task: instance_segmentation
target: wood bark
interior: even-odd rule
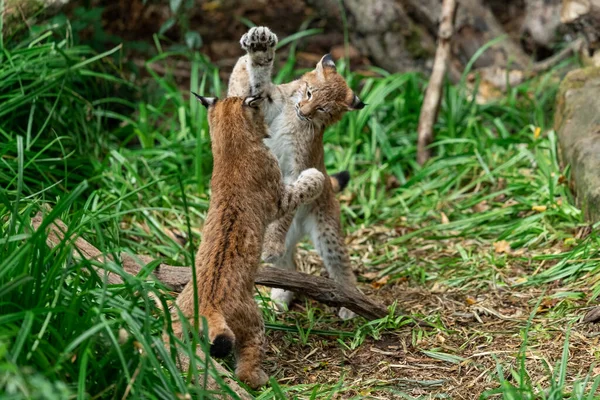
[[[600,322],[600,307],[595,307],[588,311],[582,320],[583,323],[596,323]]]
[[[427,147],[433,142],[433,126],[438,115],[443,89],[443,85],[450,57],[454,19],[456,14],[456,0],[444,0],[442,7],[442,17],[438,37],[438,45],[436,53],[432,72],[425,95],[420,115],[418,127],[417,160],[419,164],[423,165],[431,156],[431,150]]]

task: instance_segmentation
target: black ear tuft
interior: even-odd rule
[[[251,96],[247,97],[243,100],[245,105],[253,108],[257,108],[261,105],[265,98],[259,95],[257,96]]]
[[[214,97],[205,97],[201,96],[194,92],[190,92],[207,108],[214,105],[217,102],[218,98]]]
[[[324,67],[336,69],[336,65],[331,55],[329,54],[325,54],[327,55],[323,56],[320,62],[320,64]]]
[[[353,101],[349,108],[352,110],[359,110],[364,108],[367,104],[363,103],[357,95],[355,93],[353,100]]]

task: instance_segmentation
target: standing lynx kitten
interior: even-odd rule
[[[324,175],[316,169],[307,169],[289,186],[284,185],[277,161],[262,140],[268,136],[261,107],[262,97],[230,98],[220,100],[196,96],[208,110],[212,152],[214,159],[210,203],[202,234],[202,240],[195,260],[198,290],[199,312],[207,321],[211,355],[222,358],[234,348],[237,361],[236,374],[243,381],[255,388],[264,385],[268,378],[260,366],[263,355],[264,329],[262,317],[253,297],[254,280],[260,261],[261,249],[266,228],[269,223],[296,209],[300,203],[312,201],[322,192]],[[194,287],[190,281],[177,298],[177,307],[186,318],[194,319]],[[173,312],[173,330],[176,336],[182,337],[182,322],[177,319],[178,312]]]
[[[335,123],[348,111],[362,109],[365,105],[348,86],[329,55],[324,56],[314,70],[303,75],[300,79],[287,84],[273,85],[271,78],[277,36],[265,27],[251,28],[242,38],[240,42],[247,54],[239,59],[230,78],[228,96],[242,96],[261,93],[267,100],[264,105],[266,121],[269,127],[270,138],[264,141],[277,157],[286,182],[293,182],[305,168],[315,168],[327,175],[324,160],[323,137],[325,128]],[[262,258],[281,268],[292,270],[296,269],[295,258],[295,246],[304,235],[309,235],[331,278],[343,285],[355,287],[356,283],[343,237],[340,221],[340,210],[331,180],[326,178],[322,194],[312,203],[301,206],[295,214],[289,214],[270,225],[267,230]],[[271,296],[278,308],[285,309],[293,298],[293,293],[280,289],[272,289]],[[345,319],[353,317],[354,313],[342,307],[338,315]]]

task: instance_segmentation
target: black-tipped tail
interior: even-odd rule
[[[350,178],[350,173],[346,170],[330,175],[331,178],[337,182],[337,185],[334,185],[334,191],[336,192],[340,192],[344,190],[347,186],[349,182]]]
[[[222,358],[227,356],[231,351],[233,347],[233,341],[230,337],[225,334],[220,334],[215,337],[213,342],[210,347],[210,356],[217,358]]]

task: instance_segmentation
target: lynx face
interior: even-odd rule
[[[358,110],[364,108],[365,105],[346,83],[344,79],[337,71],[335,64],[330,56],[326,55],[321,60],[313,71],[307,73],[300,79],[305,83],[304,88],[300,90],[300,99],[296,105],[296,113],[299,118],[304,121],[309,121],[322,126],[327,126],[339,120],[345,112],[352,110]]]

